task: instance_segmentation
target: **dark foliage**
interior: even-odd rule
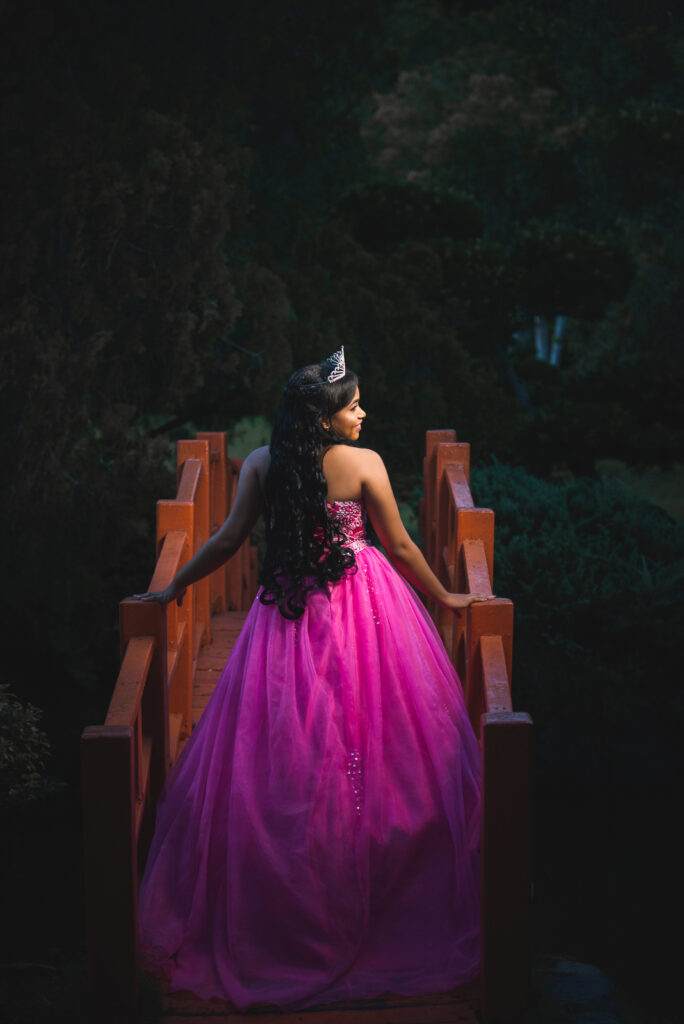
[[[543,788],[573,790],[597,788],[676,789],[684,783],[684,769],[678,737],[684,724],[684,701],[671,667],[679,662],[677,626],[684,612],[684,526],[649,504],[627,493],[619,483],[581,479],[570,485],[541,480],[521,469],[496,463],[473,470],[472,485],[478,504],[496,509],[495,592],[508,595],[515,603],[515,651],[514,696],[516,707],[530,711],[536,724],[535,769],[537,784]]]
[[[471,196],[444,191],[430,190],[417,183],[407,182],[373,182],[357,187],[343,196],[339,202],[339,210],[348,221],[356,238],[371,251],[391,251],[404,241],[419,241],[446,237],[456,239],[475,238],[480,235],[483,226],[482,215],[477,203]]]
[[[8,684],[0,684],[0,807],[35,800],[50,790],[43,775],[49,753],[50,746],[46,735],[39,727],[41,711],[30,704],[23,705],[10,691]]]
[[[2,568],[16,589],[3,592],[3,617],[12,635],[52,667],[49,683],[39,671],[26,675],[25,694],[46,710],[45,729],[65,737],[55,743],[55,762],[74,773],[74,741],[86,720],[101,720],[116,664],[116,602],[145,583],[153,560],[153,500],[174,491],[172,442],[181,430],[229,427],[243,414],[275,415],[280,387],[291,370],[345,344],[350,365],[360,373],[368,417],[367,443],[381,450],[403,495],[412,495],[426,426],[453,425],[472,443],[475,464],[489,453],[546,474],[559,466],[590,475],[597,456],[670,465],[682,448],[677,393],[684,374],[682,345],[681,17],[669,7],[639,8],[587,0],[575,5],[355,3],[325,13],[315,2],[170,5],[99,2],[95,9],[67,2],[57,15],[44,0],[10,3],[2,42],[3,246],[0,382],[3,450],[8,480]],[[569,319],[561,364],[553,368],[535,358],[527,331],[533,314]]]

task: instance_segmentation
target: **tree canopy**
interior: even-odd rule
[[[116,600],[141,586],[152,565],[152,502],[174,486],[169,446],[180,430],[228,428],[245,415],[273,416],[282,382],[292,367],[323,357],[343,343],[361,380],[368,417],[367,443],[384,453],[401,497],[413,495],[426,427],[454,426],[473,446],[474,461],[494,455],[543,476],[564,470],[592,476],[597,457],[670,465],[681,451],[682,305],[683,22],[675,7],[587,0],[562,3],[358,0],[324,11],[315,1],[179,5],[103,0],[87,7],[70,0],[57,12],[44,0],[10,1],[2,41],[2,277],[0,385],[3,449],[9,473],[4,562],[21,589],[2,614],[17,636],[42,645],[98,716],[112,677]],[[53,700],[36,682],[28,695],[44,705]]]

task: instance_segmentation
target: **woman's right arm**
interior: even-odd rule
[[[366,448],[364,452],[364,463],[362,471],[362,487],[364,502],[374,529],[390,560],[397,570],[415,587],[441,605],[457,612],[475,601],[492,600],[494,595],[481,593],[459,594],[448,592],[428,564],[419,548],[412,540],[403,523],[384,463],[377,453]]]
[[[230,514],[222,526],[176,574],[169,586],[162,591],[133,595],[137,599],[167,603],[175,599],[180,603],[187,587],[205,577],[225,563],[240,547],[249,534],[263,508],[264,499],[261,481],[264,477],[269,457],[268,446],[254,450],[244,461],[240,473],[234,501]]]

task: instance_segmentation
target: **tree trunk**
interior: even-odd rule
[[[558,314],[555,318],[551,349],[549,359],[550,364],[554,366],[560,366],[563,347],[563,338],[566,322],[566,317]]]
[[[549,326],[547,317],[535,315],[533,319],[534,326],[533,331],[536,355],[539,360],[549,361]]]

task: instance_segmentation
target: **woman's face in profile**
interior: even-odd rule
[[[358,439],[361,429],[362,422],[366,414],[360,406],[359,390],[357,386],[353,400],[337,412],[331,418],[331,425],[343,438],[354,441]]]

